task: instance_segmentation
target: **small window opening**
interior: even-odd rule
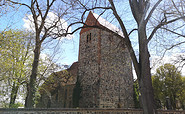
[[[91,33],[89,34],[90,40],[91,42]]]
[[[87,34],[87,43],[90,42],[91,42],[91,33],[89,34]]]
[[[88,44],[89,36],[89,35],[87,35],[87,42]]]

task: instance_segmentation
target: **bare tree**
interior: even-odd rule
[[[175,66],[177,66],[182,69],[183,67],[183,60],[184,54],[183,56],[184,51],[185,35],[184,29],[185,29],[184,19],[185,18],[181,19],[176,22],[162,26],[158,31],[157,30],[154,36],[155,36],[150,43],[150,45],[153,49],[149,49],[153,51],[153,53],[154,47],[158,58],[160,55],[160,59],[157,60],[159,61],[155,61],[156,63],[161,64],[161,61],[163,64],[166,59],[167,58],[171,58],[170,63],[175,64]],[[162,19],[166,19],[164,20],[167,21],[170,19],[172,19],[185,16],[184,7],[185,9],[185,2],[181,0],[169,0],[167,1],[163,1],[160,5],[160,6],[156,8],[157,13],[154,13],[153,17],[150,20],[150,24],[154,29],[157,25],[159,21],[160,23]],[[155,64],[154,62],[154,66],[155,68]],[[155,45],[155,46],[153,45],[154,43]]]
[[[10,0],[6,0],[16,5],[24,6],[29,10],[31,15],[31,19],[33,20],[33,25],[35,33],[35,42],[34,57],[32,65],[32,69],[29,82],[28,84],[26,100],[25,101],[25,107],[28,108],[33,108],[34,106],[35,95],[36,89],[36,82],[38,70],[39,60],[41,50],[41,46],[44,41],[48,38],[52,38],[56,39],[57,38],[61,38],[61,36],[57,35],[61,33],[65,30],[64,29],[62,25],[64,22],[60,20],[64,17],[63,16],[67,14],[67,9],[68,11],[69,7],[65,7],[61,5],[62,3],[55,0],[49,0],[45,1],[39,0],[30,0],[30,2],[29,4],[23,3],[19,3],[21,2]],[[56,18],[51,22],[49,23],[46,21],[48,16],[49,16],[49,12],[53,12]]]
[[[144,114],[154,114],[155,112],[155,107],[154,96],[151,78],[150,57],[150,55],[148,45],[149,43],[155,35],[158,30],[165,26],[185,18],[185,16],[178,16],[174,17],[166,16],[167,12],[162,12],[163,15],[151,31],[147,31],[147,26],[153,15],[159,5],[159,4],[163,3],[162,0],[158,0],[154,2],[152,2],[149,0],[129,0],[130,7],[131,11],[131,14],[134,18],[137,24],[137,28],[132,30],[128,34],[128,30],[125,25],[124,19],[119,15],[117,7],[116,2],[112,0],[104,1],[94,1],[92,6],[90,8],[90,0],[86,3],[83,1],[77,0],[78,5],[75,6],[81,6],[75,9],[80,9],[81,13],[82,12],[81,16],[81,20],[73,23],[68,27],[78,24],[83,24],[83,26],[79,27],[72,32],[71,34],[84,27],[96,27],[102,29],[101,27],[95,26],[86,25],[84,21],[84,17],[86,13],[87,12],[93,10],[98,10],[100,13],[100,15],[104,14],[106,11],[111,11],[119,24],[124,35],[124,39],[123,37],[122,40],[126,45],[128,49],[133,62],[134,67],[136,72],[139,83],[141,95],[143,110],[144,108]],[[131,43],[131,39],[130,35],[133,31],[137,31],[138,37],[139,54],[139,58],[138,60],[135,51],[134,53],[134,48]],[[122,1],[119,1],[118,4]],[[150,4],[152,3],[153,5]],[[127,6],[122,6],[125,7]],[[68,34],[70,33],[65,33]],[[110,16],[110,12],[109,13]]]

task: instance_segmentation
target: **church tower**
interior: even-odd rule
[[[132,64],[131,59],[129,55],[128,50],[125,45],[123,41],[123,35],[121,31],[116,27],[98,15],[94,13],[90,12],[87,18],[85,23],[90,26],[97,26],[101,28],[86,27],[81,29],[80,34],[79,58],[79,68],[78,66],[79,74],[78,72],[80,82],[82,87],[81,97],[79,107],[88,108],[130,108],[134,106],[133,97],[133,85]]]

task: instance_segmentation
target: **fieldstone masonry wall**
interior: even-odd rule
[[[91,29],[90,31],[83,33],[80,37],[80,45],[79,50],[80,48],[79,55],[79,80],[81,83],[83,91],[82,91],[81,95],[82,97],[79,104],[80,104],[80,107],[98,107],[99,101],[99,86],[100,72],[100,68],[99,70],[100,65],[98,61],[99,60],[98,51],[99,53],[98,44],[98,30],[96,29]],[[91,40],[87,41],[87,35],[90,35],[91,33]]]
[[[100,92],[101,90],[100,97],[100,108],[117,108],[119,107],[130,108],[134,106],[133,99],[133,79],[131,61],[128,51],[124,44],[122,44],[122,41],[118,38],[119,36],[112,35],[114,34],[106,31],[102,31],[101,40],[101,63],[100,65],[101,69]]]
[[[123,107],[125,108],[129,108],[134,106],[133,99],[133,80],[131,60],[127,49],[124,44],[121,43],[119,36],[113,35],[113,33],[102,30],[97,28],[93,28],[81,34],[80,38],[79,57],[79,80],[82,86],[82,90],[80,102],[80,107],[87,108],[119,108]]]
[[[143,111],[142,110],[134,109],[68,109],[64,108],[66,109],[0,109],[0,114],[143,114]],[[185,111],[181,111],[169,110],[171,111],[165,110],[157,110],[158,114],[185,114]]]

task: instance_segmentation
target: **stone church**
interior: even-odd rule
[[[134,107],[133,96],[133,86],[132,63],[128,51],[122,39],[124,38],[122,32],[116,27],[95,13],[89,12],[85,23],[84,28],[81,29],[80,34],[79,53],[78,62],[76,62],[68,69],[64,71],[68,73],[64,73],[63,71],[58,72],[51,76],[58,82],[56,83],[50,83],[51,79],[43,84],[43,89],[40,90],[41,97],[38,101],[37,107],[50,107],[73,108],[73,101],[72,99],[74,94],[73,89],[78,78],[79,83],[80,81],[81,89],[79,103],[79,108],[129,108]]]

